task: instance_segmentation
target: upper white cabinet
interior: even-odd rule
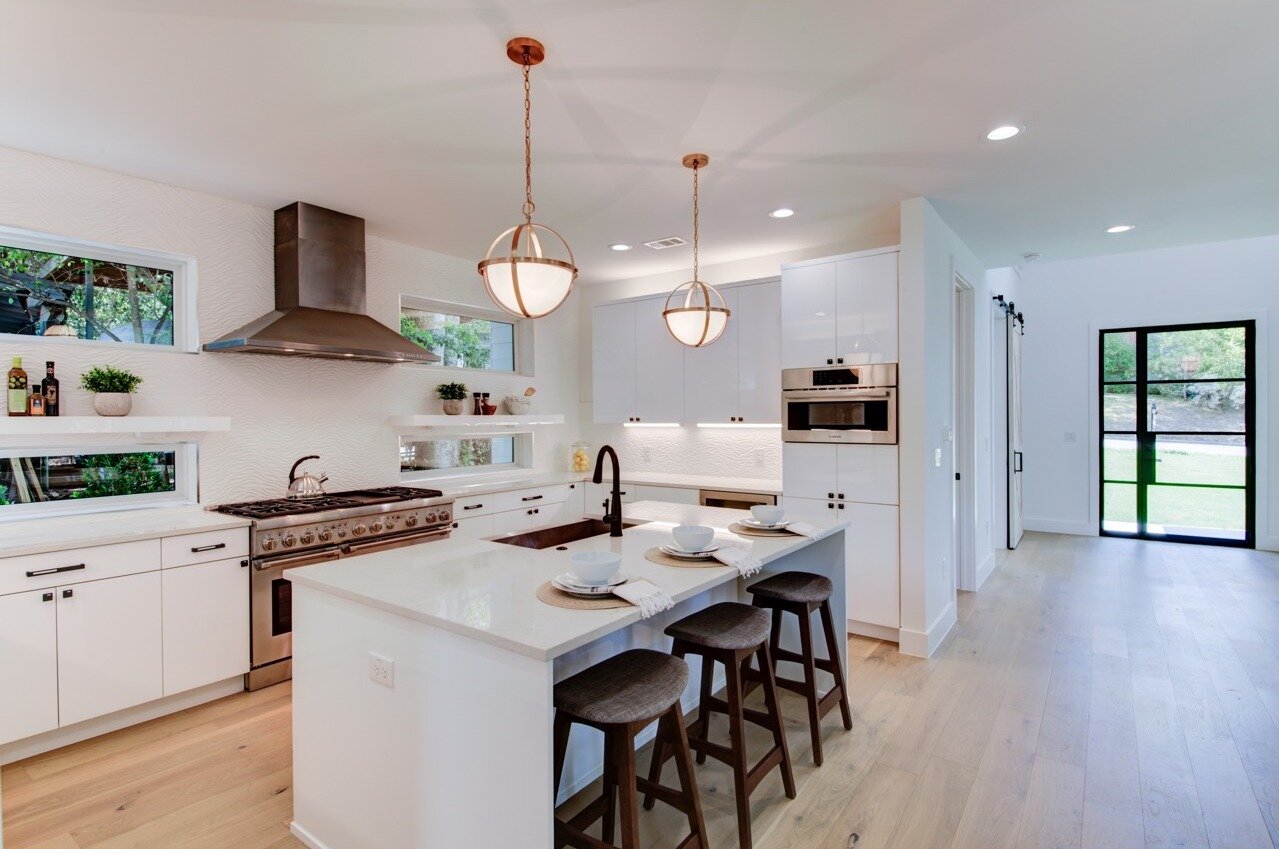
[[[667,331],[661,313],[665,298],[652,298],[643,300],[596,306],[593,313],[593,388],[595,421],[601,423],[658,422],[679,422],[684,420],[683,368],[684,364],[684,349]]]
[[[731,313],[725,332],[716,342],[703,348],[685,350],[685,421],[711,423],[776,423],[780,421],[780,283],[766,283],[724,288],[721,292]]]
[[[784,267],[782,273],[782,337],[781,356],[783,368],[799,368],[838,364],[859,364],[897,361],[898,250],[893,249]]]

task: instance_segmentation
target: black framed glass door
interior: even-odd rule
[[[1103,535],[1252,547],[1254,543],[1255,486],[1254,437],[1254,321],[1110,329],[1099,332],[1100,475],[1100,531]]]

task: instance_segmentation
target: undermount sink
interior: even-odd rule
[[[598,519],[583,519],[571,523],[493,538],[489,541],[540,550],[570,543],[597,536],[610,534],[610,524]],[[623,528],[629,528],[643,523],[623,521]]]

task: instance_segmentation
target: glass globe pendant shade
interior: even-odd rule
[[[572,253],[565,240],[554,229],[527,221],[503,232],[495,239],[478,267],[491,300],[507,313],[523,318],[539,318],[552,312],[562,304],[571,291],[577,272]],[[561,244],[568,257],[567,261],[546,256],[537,231],[548,234]],[[501,246],[505,243],[507,247],[503,252]]]
[[[721,295],[712,287],[698,280],[693,280],[679,287],[668,296],[663,314],[668,330],[677,341],[689,347],[703,347],[718,340],[726,328],[731,313]]]

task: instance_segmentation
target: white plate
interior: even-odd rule
[[[689,552],[675,547],[671,544],[663,544],[659,550],[666,554],[680,559],[699,560],[710,559],[719,548],[718,544],[700,552]]]
[[[780,522],[771,524],[758,522],[752,518],[740,519],[739,524],[753,529],[762,530],[783,530],[791,523],[790,520],[784,520]]]
[[[607,589],[624,583],[628,578],[620,573],[618,573],[601,583],[592,583],[586,582],[570,571],[557,576],[556,579],[565,584],[570,585],[585,590]]]
[[[562,575],[551,579],[551,583],[554,588],[574,596],[586,598],[591,598],[611,595],[614,588],[629,579],[624,576],[616,576],[621,579],[616,583],[608,586],[589,587],[581,586],[565,581],[566,576]]]

